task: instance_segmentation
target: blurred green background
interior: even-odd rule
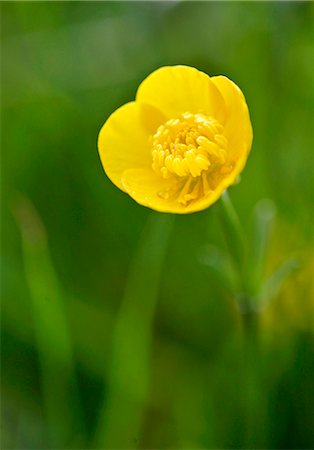
[[[1,2],[2,166],[2,377],[2,449],[167,448],[229,448],[308,449],[314,447],[313,242],[313,2],[122,2]],[[241,87],[249,105],[254,131],[253,149],[241,181],[229,191],[247,234],[251,234],[253,213],[257,202],[266,197],[275,202],[277,212],[266,251],[265,277],[291,256],[300,260],[300,268],[287,278],[268,307],[259,314],[259,343],[248,366],[245,362],[240,314],[224,283],[213,270],[212,259],[226,249],[215,206],[200,213],[175,217],[154,213],[136,204],[107,180],[100,162],[96,145],[99,129],[112,111],[133,98],[140,82],[159,65],[189,64],[211,75],[225,74]]]

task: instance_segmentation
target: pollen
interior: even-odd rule
[[[215,119],[200,113],[194,114],[185,111],[179,118],[169,120],[158,128],[152,139],[152,167],[156,173],[167,179],[171,177],[177,179],[171,194],[168,190],[158,193],[161,198],[176,198],[181,205],[185,206],[201,196],[206,194],[215,188],[215,184],[225,175],[233,170],[234,164],[227,159],[228,141],[223,132],[223,126]]]
[[[189,177],[196,178],[201,177],[203,173],[222,167],[226,163],[228,142],[226,138],[223,134],[223,126],[216,120],[200,113],[194,114],[185,111],[179,118],[169,120],[158,128],[152,139],[152,166],[154,170],[164,178],[168,178],[172,175],[180,177]]]

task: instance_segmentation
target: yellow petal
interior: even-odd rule
[[[180,65],[181,66],[165,67],[159,68],[147,77],[140,85],[136,97],[137,101],[152,105],[162,111],[168,119],[175,118],[184,112],[197,113],[202,113],[214,117],[222,122],[224,121],[225,107],[223,97],[208,75],[194,68]]]
[[[98,142],[98,148],[103,167],[107,175],[113,183],[121,189],[124,190],[121,180],[122,173],[127,169],[137,167],[150,167],[152,163],[151,146],[149,140],[151,134],[155,132],[159,125],[165,121],[165,117],[157,110],[151,106],[134,102],[130,102],[117,109],[108,119],[102,128],[99,135]]]
[[[171,202],[171,193],[175,188],[176,184],[176,180],[174,177],[166,179],[158,175],[151,169],[136,168],[138,169],[131,169],[127,170],[123,173],[122,180],[123,186],[126,192],[138,203],[158,211],[167,212],[175,212],[168,206]]]
[[[226,117],[224,127],[224,133],[228,140],[228,154],[234,159],[241,158],[242,154],[244,153],[248,154],[251,148],[253,136],[251,123],[248,108],[243,94],[236,84],[223,75],[210,78],[220,91],[224,99],[226,106]]]
[[[163,178],[159,176],[151,169],[130,169],[125,171],[122,176],[122,181],[125,191],[138,203],[142,205],[161,212],[184,214],[190,213],[202,210],[207,208],[215,202],[222,194],[226,188],[233,184],[243,164],[239,161],[237,166],[230,176],[224,178],[214,191],[210,191],[205,195],[187,205],[179,202],[180,189],[177,183],[177,178],[175,177],[168,179]]]

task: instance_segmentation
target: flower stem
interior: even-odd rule
[[[246,252],[246,242],[245,235],[240,222],[238,216],[227,191],[225,191],[221,198],[220,207],[220,218],[225,235],[225,238],[231,255],[238,268],[242,271],[243,266]]]
[[[258,330],[258,313],[255,302],[256,300],[250,293],[249,285],[248,242],[235,209],[227,192],[225,192],[221,198],[219,214],[226,242],[236,270],[238,274],[238,290],[234,296],[236,305],[241,317],[243,336],[243,380],[244,408],[243,412],[244,418],[244,429],[243,437],[246,448],[252,446],[254,438],[256,435],[256,419],[255,415],[258,410],[257,402],[260,400],[256,397],[257,376]]]

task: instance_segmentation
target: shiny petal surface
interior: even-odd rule
[[[248,154],[251,148],[253,136],[251,123],[248,108],[243,94],[236,84],[223,75],[210,78],[220,91],[225,100],[227,114],[224,126],[224,131],[229,143],[228,151],[232,158],[241,158],[243,153]]]
[[[220,185],[214,190],[210,192],[205,196],[193,202],[186,206],[179,204],[177,195],[172,196],[171,193],[177,190],[176,182],[175,178],[165,179],[159,176],[151,169],[139,169],[127,169],[123,174],[122,181],[125,191],[138,203],[142,205],[158,211],[163,212],[182,214],[191,213],[205,209],[214,203],[221,195],[227,187],[234,183],[238,171],[237,169],[228,177],[223,179]],[[163,198],[163,194],[168,191],[170,192],[170,199]]]
[[[225,111],[225,106],[223,98],[219,90],[208,75],[194,68],[185,66],[174,66],[172,67],[163,67],[155,71],[144,80],[139,87],[136,97],[136,101],[146,103],[152,105],[161,111],[168,118],[176,118],[182,113],[186,112],[197,113],[203,113],[217,118],[224,123]]]
[[[117,109],[108,119],[102,128],[99,135],[98,142],[98,147],[100,156],[105,172],[112,182],[121,189],[125,190],[121,181],[121,175],[126,169],[138,167],[150,167],[152,162],[150,140],[150,136],[165,119],[159,111],[149,105],[141,104],[134,102],[130,102]]]
[[[122,180],[124,189],[136,202],[144,206],[146,206],[158,211],[167,212],[173,212],[170,201],[168,202],[160,196],[162,192],[173,188],[173,182],[176,180],[170,179],[165,179],[156,174],[152,169],[137,168],[127,170],[123,173]]]

